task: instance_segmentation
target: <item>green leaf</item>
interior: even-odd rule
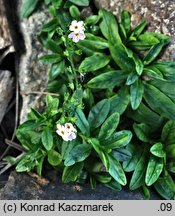
[[[167,184],[174,193],[175,191],[175,185],[174,178],[172,178],[172,177],[166,169],[164,171],[164,178]]]
[[[42,0],[29,0],[31,1],[27,0],[23,0],[22,2],[21,15],[23,18],[26,18],[30,16],[36,9],[41,1]]]
[[[157,79],[160,80],[164,80],[163,75],[157,68],[151,65],[152,66],[146,67],[144,68],[143,72],[143,76],[145,76],[149,78],[149,79],[153,78],[153,80]]]
[[[135,73],[137,72],[131,72],[128,77],[126,83],[126,85],[130,85],[134,83],[138,80],[139,76]]]
[[[47,23],[43,25],[41,31],[44,32],[50,32],[54,30],[54,32],[57,27],[58,27],[59,23],[57,18],[55,18],[51,20]]]
[[[163,128],[161,136],[161,139],[163,143],[170,144],[175,143],[175,122],[171,120],[169,120],[165,125]]]
[[[91,151],[91,145],[89,144],[79,144],[75,146],[74,146],[70,152],[64,163],[65,166],[71,166],[77,162],[81,162],[83,161],[90,155]]]
[[[127,87],[122,87],[118,93],[118,94],[110,98],[109,97],[110,105],[110,110],[109,114],[111,114],[115,112],[118,112],[121,116],[126,109],[130,101],[130,99],[129,92]]]
[[[100,18],[98,15],[92,15],[88,17],[85,19],[85,24],[88,25],[93,25],[97,24]]]
[[[123,70],[130,72],[134,70],[135,68],[135,64],[132,58],[128,57],[128,53],[126,51],[126,46],[125,48],[123,44],[116,43],[114,44],[110,43],[109,46],[110,52],[113,59],[118,66]]]
[[[150,186],[157,181],[159,177],[162,172],[164,164],[163,165],[163,160],[162,158],[158,158],[153,155],[151,155],[149,160],[148,165],[146,172],[145,182],[147,186]]]
[[[145,32],[145,33],[140,35],[138,38],[139,40],[144,42],[145,43],[146,43],[151,46],[156,44],[160,42],[159,38],[158,40],[157,37],[156,38],[152,32]]]
[[[95,189],[96,187],[96,179],[92,176],[90,176],[90,181],[91,189]]]
[[[127,182],[125,174],[120,163],[116,160],[112,154],[108,154],[107,156],[109,161],[109,169],[108,171],[113,178],[119,183],[122,185],[126,185]]]
[[[76,111],[76,116],[75,116],[77,120],[76,121],[75,123],[78,128],[80,129],[83,134],[89,136],[90,132],[90,128],[89,123],[86,118],[83,112],[80,108],[77,108]]]
[[[159,142],[160,143],[156,143],[151,147],[150,152],[155,156],[160,158],[164,158],[165,156],[165,151],[163,149],[163,144]]]
[[[51,117],[58,113],[58,111],[59,99],[57,98],[52,97],[51,95],[47,95],[46,98],[46,109],[48,117]]]
[[[89,49],[90,49],[95,52],[96,49],[96,52],[99,52],[99,48],[101,51],[101,49],[105,49],[109,47],[108,41],[101,37],[93,35],[94,34],[86,33],[86,39],[79,42],[77,45],[81,45],[88,48]]]
[[[130,88],[130,97],[132,109],[135,110],[138,108],[142,100],[142,98],[144,91],[144,87],[141,81],[139,80],[138,80],[132,84]]]
[[[149,83],[160,90],[160,91],[166,95],[172,100],[175,102],[175,93],[174,88],[175,82],[173,81],[162,80],[158,79],[160,80],[153,79],[155,80],[151,80]]]
[[[98,174],[93,174],[93,175],[98,182],[105,184],[111,181],[111,176],[102,175]]]
[[[99,140],[95,138],[91,138],[89,141],[89,142],[98,154],[101,160],[106,168],[107,171],[109,168],[109,161],[106,153],[103,152],[100,144]]]
[[[164,198],[168,200],[174,200],[174,196],[175,194],[171,189],[164,178],[159,178],[157,182],[153,184],[155,185],[154,186],[157,192]]]
[[[112,178],[111,182],[110,182],[104,185],[111,189],[117,191],[121,191],[122,189],[121,185],[115,180],[113,179]]]
[[[53,137],[51,129],[49,127],[45,127],[47,128],[44,128],[42,134],[41,135],[41,139],[44,146],[46,150],[49,150],[47,151],[51,150],[52,146],[53,148]]]
[[[60,164],[62,162],[62,158],[60,154],[56,151],[54,150],[50,150],[48,153],[48,161],[52,166],[56,166]]]
[[[149,188],[144,185],[142,187],[144,199],[146,200],[150,200],[150,192]]]
[[[144,83],[144,98],[149,105],[153,110],[157,112],[161,115],[170,119],[171,119],[175,120],[175,104],[172,100],[159,90],[155,87],[149,84]]]
[[[137,26],[137,27],[133,29],[131,33],[131,37],[129,38],[133,37],[137,37],[142,33],[145,28],[147,24],[145,20],[144,22],[143,22]]]
[[[80,20],[80,12],[78,8],[79,7],[74,6],[76,5],[71,5],[73,6],[70,6],[69,10],[70,14],[73,18],[78,20],[79,18]]]
[[[127,145],[126,150],[127,150],[131,153],[132,157],[127,161],[124,161],[123,164],[123,169],[126,171],[124,172],[129,172],[134,171],[137,164],[140,159],[141,154],[142,154],[141,150],[138,145],[130,143],[131,144]]]
[[[127,113],[129,117],[133,119],[135,121],[142,123],[142,122],[150,126],[151,126],[153,132],[155,129],[156,131],[156,129],[161,127],[162,125],[162,120],[159,115],[152,111],[152,110],[142,103],[141,103],[138,109],[134,111],[131,108],[128,113]],[[153,124],[154,126],[154,128],[152,128]]]
[[[154,66],[163,74],[164,78],[171,81],[175,81],[175,71],[174,73],[175,69],[175,62],[171,61],[173,62],[158,62],[153,64],[153,66]]]
[[[132,59],[134,60],[135,66],[136,71],[139,76],[142,74],[144,66],[140,58],[135,54],[133,54]]]
[[[74,140],[72,141],[67,141],[69,142],[64,141],[62,142],[61,147],[61,155],[64,160],[69,157],[69,155],[72,150],[77,144],[78,143]]]
[[[166,164],[166,169],[170,172],[174,174],[175,174],[175,162],[171,162]]]
[[[132,138],[132,134],[131,131],[125,130],[121,130],[123,131],[117,132],[115,133],[108,138],[106,139],[101,141],[101,144],[107,149],[114,149],[123,147],[129,144]]]
[[[37,166],[36,164],[37,173],[40,177],[42,174],[43,165],[45,157],[44,155],[38,162]]]
[[[117,41],[121,43],[121,39],[118,32],[118,26],[115,16],[110,12],[103,9],[100,10],[100,16],[101,14],[103,19],[100,25],[100,28],[102,33],[109,41],[113,43],[117,42]]]
[[[92,108],[89,113],[88,117],[88,121],[91,127],[91,129],[94,129],[99,127],[105,120],[109,112],[110,107],[110,103],[108,99],[105,99],[99,102],[95,105]]]
[[[76,181],[77,178],[81,171],[82,171],[84,164],[83,162],[78,162],[80,163],[77,163],[71,166],[67,167],[65,167],[63,171],[62,178],[63,183],[68,183],[74,181],[72,182]]]
[[[143,123],[138,124],[134,123],[133,127],[134,131],[139,139],[140,140],[143,142],[149,142],[150,140],[149,136],[150,128],[149,126]]]
[[[147,157],[148,151],[146,146],[145,148],[144,146],[143,151],[140,157],[139,161],[138,161],[132,176],[129,186],[130,190],[134,190],[138,188],[143,185],[144,185],[145,176],[145,172],[147,167],[147,161],[148,161]]]
[[[112,71],[104,73],[101,74],[95,77],[88,82],[87,85],[90,88],[101,89],[105,89],[112,88],[116,86],[121,86],[125,81],[128,75],[128,73],[124,71],[119,70],[117,71]]]
[[[128,11],[122,11],[121,16],[121,23],[123,26],[127,34],[130,32],[131,26],[131,16]]]
[[[150,64],[151,62],[155,60],[155,59],[160,53],[164,45],[163,42],[161,42],[159,43],[154,45],[149,51],[143,60],[143,63],[146,65]]]
[[[108,138],[113,134],[117,127],[119,123],[120,117],[118,112],[113,113],[110,117],[109,116],[106,120],[102,125],[99,133],[99,139],[106,139]]]
[[[52,64],[60,62],[62,59],[61,55],[57,54],[49,54],[51,55],[46,55],[41,57],[40,60],[43,64]]]
[[[80,73],[83,73],[92,72],[104,67],[109,63],[110,59],[110,57],[103,54],[96,53],[96,54],[92,55],[94,56],[87,57],[82,61],[80,65],[78,70],[79,70]]]
[[[55,79],[62,73],[64,73],[65,69],[65,61],[62,61],[56,64],[53,64],[51,67],[50,71],[49,72],[49,80],[51,80],[51,81]]]
[[[52,39],[49,38],[44,35],[43,37],[41,33],[40,39],[41,38],[43,44],[47,49],[52,51],[54,53],[58,54],[62,54],[63,52],[62,48],[59,46],[61,42],[56,42]]]
[[[167,158],[171,158],[174,159],[175,157],[175,144],[170,144],[165,146],[165,150]]]
[[[130,150],[129,152],[126,148],[120,148],[113,150],[112,153],[115,158],[119,161],[121,161],[121,162],[130,160],[132,157],[131,152],[130,154]]]
[[[89,0],[68,0],[68,1],[73,3],[74,4],[75,4],[79,6],[84,6],[85,7],[89,5]]]

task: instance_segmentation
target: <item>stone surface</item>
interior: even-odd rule
[[[55,180],[49,181],[44,178],[39,177],[35,174],[30,173],[28,174],[23,173],[21,174],[17,174],[13,171],[9,177],[8,181],[4,188],[0,190],[0,200],[18,200],[22,199],[27,200],[33,199],[56,200],[142,200],[143,198],[139,191],[129,192],[125,186],[121,192],[117,192],[110,189],[102,185],[98,185],[96,189],[94,190],[91,189],[89,184],[84,186],[78,185],[74,183],[65,184],[61,183],[57,175],[54,178],[55,174],[49,175]],[[156,194],[154,194],[153,199],[160,199],[160,197]]]
[[[11,99],[13,95],[13,89],[14,85],[13,78],[11,78],[11,72],[7,71],[4,71],[0,70],[0,124],[5,114],[7,106]]]
[[[48,73],[49,65],[44,65],[39,62],[39,58],[43,55],[47,54],[47,52],[39,41],[37,35],[40,31],[43,24],[49,20],[48,9],[40,8],[37,12],[32,15],[27,19],[20,19],[20,30],[22,34],[24,40],[25,52],[21,56],[19,66],[19,76],[20,90],[22,97],[22,103],[21,116],[20,121],[23,122],[26,118],[27,113],[29,112],[31,107],[36,108],[43,107],[43,101],[42,94],[31,93],[36,91],[40,92],[44,91],[46,87],[48,78]],[[21,1],[22,0],[18,0],[18,6],[20,12]]]
[[[175,6],[175,1],[173,0],[119,0],[104,0],[102,1],[94,0],[94,2],[98,8],[105,8],[112,11],[118,17],[122,10],[127,10],[131,13],[132,17],[132,22],[133,26],[135,26],[142,21],[145,20],[148,22],[148,30],[161,32],[170,36],[172,40],[171,43],[166,50],[163,55],[162,59],[167,60],[175,60]]]
[[[11,31],[9,24],[9,21],[8,21],[6,8],[3,0],[0,0],[0,65],[2,61],[7,54],[15,51],[15,48],[13,42]]]

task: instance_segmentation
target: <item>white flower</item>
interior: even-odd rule
[[[60,136],[61,136],[63,140],[67,141],[71,141],[76,138],[76,133],[74,132],[78,132],[76,130],[71,123],[66,123],[65,126],[58,124],[57,127],[56,133]]]
[[[85,38],[85,34],[83,33],[77,33],[73,32],[69,34],[68,37],[69,38],[71,38],[73,42],[77,43],[79,40],[84,40]]]
[[[66,122],[65,127],[68,132],[78,132],[76,130],[71,123],[67,123]]]
[[[84,33],[85,30],[83,21],[79,21],[73,20],[69,28],[69,30],[75,33]]]

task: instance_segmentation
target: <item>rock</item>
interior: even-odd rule
[[[92,9],[89,5],[89,7],[86,7],[82,9],[81,14],[81,18],[85,19],[85,18],[90,16],[93,15]]]
[[[58,176],[55,179],[54,178],[55,174],[51,172],[52,179],[54,179],[55,180],[49,181],[45,178],[39,177],[35,174],[17,173],[14,170],[9,177],[8,181],[4,188],[0,190],[0,200],[23,200],[21,199],[28,200],[32,199],[47,200],[142,200],[143,198],[139,191],[130,192],[125,186],[122,191],[118,192],[112,190],[102,185],[98,185],[96,189],[94,190],[91,189],[89,184],[82,186],[75,183],[63,184],[60,180]],[[154,193],[152,199],[161,199],[158,195]]]
[[[15,51],[15,50],[14,46],[11,32],[8,19],[7,17],[7,13],[4,1],[2,0],[0,0],[0,64],[4,58],[7,54]]]
[[[44,106],[44,101],[42,94],[31,93],[34,92],[40,92],[44,91],[47,85],[48,77],[48,70],[50,66],[39,63],[39,58],[43,55],[48,54],[47,50],[43,48],[42,44],[39,42],[37,34],[40,32],[42,26],[49,18],[48,8],[44,8],[43,6],[27,19],[20,19],[20,31],[23,36],[25,48],[25,52],[21,56],[19,64],[19,81],[22,98],[22,106],[20,118],[21,123],[25,121],[27,113],[29,112],[31,107],[39,109],[39,108]],[[18,7],[20,12],[21,1],[22,0],[18,0]]]
[[[110,1],[108,0],[99,0],[101,1],[97,0],[94,0],[94,3],[97,8],[100,8],[109,9],[110,5]]]
[[[158,31],[168,35],[171,36],[172,41],[165,51],[163,56],[162,59],[167,60],[175,60],[175,33],[174,35],[175,29],[174,21],[175,19],[175,1],[169,0],[158,0],[160,1],[154,0],[106,0],[100,1],[94,0],[94,2],[98,8],[105,8],[111,10],[119,19],[119,15],[123,9],[127,10],[131,13],[132,17],[132,25],[135,26],[142,21],[145,20],[148,22],[148,30],[151,31]]]
[[[7,71],[4,71],[0,70],[0,124],[5,114],[7,106],[11,99],[13,95],[13,89],[14,85],[13,78],[11,78],[11,72]]]

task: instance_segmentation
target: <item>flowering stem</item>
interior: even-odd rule
[[[73,62],[72,53],[71,54],[69,43],[67,39],[66,41],[66,45],[69,57],[68,55],[68,59],[70,63],[72,72],[74,76],[76,89],[78,89],[78,81],[76,71],[76,69]]]

